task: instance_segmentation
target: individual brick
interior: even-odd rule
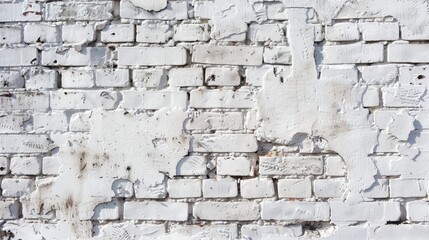
[[[252,91],[244,90],[240,90],[236,91],[230,90],[208,90],[201,88],[190,91],[190,106],[194,108],[251,108],[254,106],[253,95]]]
[[[129,70],[127,69],[97,69],[95,72],[95,86],[102,87],[127,87],[130,85],[130,81]]]
[[[213,17],[214,13],[214,2],[212,1],[198,1],[194,3],[194,17],[198,19],[210,19]]]
[[[30,179],[17,178],[11,179],[13,178],[4,178],[1,183],[2,195],[4,197],[10,197],[17,198],[27,194],[29,194],[35,189],[34,180]]]
[[[279,198],[310,198],[312,195],[312,187],[311,180],[309,179],[280,179],[278,182],[278,194]]]
[[[314,193],[315,196],[321,198],[340,198],[346,193],[347,189],[347,185],[345,179],[341,178],[335,178],[331,179],[316,179],[313,181]]]
[[[64,42],[71,43],[86,42],[90,42],[94,41],[96,37],[95,32],[95,27],[93,24],[85,25],[80,25],[74,24],[76,25],[63,25],[62,30],[62,38]]]
[[[50,105],[52,109],[57,110],[65,110],[69,109],[78,110],[82,110],[98,108],[109,109],[114,109],[117,104],[119,100],[118,92],[108,91],[93,90],[83,91],[73,90],[67,91],[60,91],[51,92],[50,97]]]
[[[203,180],[202,190],[203,192],[203,197],[206,198],[230,198],[237,197],[238,193],[238,189],[237,182],[235,179],[229,178],[224,178],[220,179],[207,179]]]
[[[58,27],[54,25],[42,24],[28,24],[24,26],[24,42],[29,43],[54,43],[58,41],[59,41],[59,36]]]
[[[22,74],[18,71],[0,71],[0,89],[22,88],[24,87],[24,78]]]
[[[17,133],[24,132],[26,129],[26,121],[30,120],[30,116],[28,115],[15,115],[9,114],[7,115],[0,115],[0,133]]]
[[[420,107],[423,103],[422,98],[426,91],[426,87],[417,85],[402,85],[398,86],[394,86],[384,87],[381,88],[383,103],[383,107],[404,107],[415,108]]]
[[[194,204],[193,214],[197,219],[206,220],[222,220],[229,221],[227,220],[238,221],[249,221],[258,219],[259,215],[260,209],[258,204],[254,202],[198,202]]]
[[[28,4],[24,2],[16,3],[6,3],[2,2],[1,4],[0,11],[0,22],[22,22],[35,21],[39,21],[42,19],[41,12],[41,5],[40,3],[36,3]],[[25,9],[25,14],[23,14],[23,9]]]
[[[288,14],[287,13],[287,9],[283,3],[281,2],[268,2],[265,4],[267,20],[268,19],[273,20],[288,20],[289,18]]]
[[[42,65],[47,66],[94,66],[103,65],[107,59],[108,53],[106,48],[102,47],[88,47],[84,48],[80,51],[78,51],[73,48],[65,49],[61,49],[54,47],[46,50],[42,51]]]
[[[210,39],[210,35],[208,29],[208,24],[181,24],[174,27],[174,40],[177,41],[187,42],[200,41],[207,41]]]
[[[253,178],[251,179],[242,179],[240,182],[240,192],[242,197],[245,198],[249,199],[256,198],[265,198],[274,197],[275,193],[273,180],[268,178]]]
[[[133,85],[138,88],[161,88],[167,85],[167,72],[165,69],[157,68],[150,68],[148,69],[139,69],[133,70]]]
[[[284,40],[285,36],[284,31],[283,33],[282,25],[278,24],[250,24],[247,33],[247,37],[250,41],[255,42],[264,42],[268,41],[277,42]]]
[[[168,65],[185,65],[187,60],[187,51],[182,47],[118,47],[118,65],[143,65],[147,66]]]
[[[207,166],[207,160],[206,156],[202,156],[194,155],[192,156],[188,156],[181,159],[177,165],[176,170],[176,175],[179,176],[199,176],[206,175],[208,171]]]
[[[0,156],[0,175],[6,175],[8,173],[9,169],[8,158],[3,156]]]
[[[208,86],[236,86],[240,85],[241,78],[239,73],[238,68],[230,68],[220,67],[218,68],[206,68],[205,73],[205,81]]]
[[[15,200],[3,200],[1,201],[0,202],[0,219],[3,220],[9,220],[16,219],[20,218],[20,210],[21,208],[19,202]]]
[[[363,39],[365,41],[381,41],[385,40],[388,41],[395,40],[399,39],[399,26],[397,22],[367,22],[360,25],[362,33]]]
[[[392,225],[384,225],[377,227],[377,231],[370,231],[369,239],[379,240],[388,239],[395,239],[393,238],[402,239],[406,238],[413,239],[424,239],[429,233],[429,227],[426,225],[408,224]]]
[[[169,71],[168,79],[169,83],[169,85],[174,87],[201,86],[203,85],[203,69],[201,68],[174,68]]]
[[[33,128],[38,132],[57,131],[66,132],[68,128],[68,122],[67,115],[63,112],[49,112],[51,113],[39,114],[34,114],[33,117]]]
[[[95,83],[95,75],[93,70],[89,69],[69,69],[67,70],[62,70],[61,73],[62,87],[65,88],[90,88],[94,87]]]
[[[413,201],[411,202],[407,202],[406,206],[407,214],[407,219],[414,222],[427,221],[425,222],[429,221],[429,202],[425,201]]]
[[[192,115],[190,119],[186,125],[186,129],[191,130],[239,130],[243,128],[243,114],[240,112],[197,112]]]
[[[130,180],[126,179],[117,179],[113,182],[112,187],[112,189],[115,194],[115,197],[122,198],[132,198],[134,195],[134,188],[133,184]]]
[[[186,108],[187,101],[187,97],[186,92],[180,91],[145,91],[122,91],[123,100],[122,105],[125,109],[154,109],[152,110],[160,109],[164,107],[176,107],[184,109]]]
[[[98,205],[94,208],[94,213],[91,219],[94,220],[117,220],[120,218],[119,213],[120,212],[119,207],[119,202],[120,201],[115,200],[106,203],[102,203]]]
[[[0,66],[4,67],[21,66],[28,66],[37,65],[38,63],[37,50],[36,48],[27,47],[25,48],[4,48],[0,49]]]
[[[113,17],[112,13],[113,9],[113,3],[109,1],[100,1],[98,2],[50,2],[45,4],[45,20],[50,21],[69,21],[73,20],[80,21],[87,21],[108,20]]]
[[[386,179],[376,179],[375,183],[369,188],[362,192],[362,196],[366,198],[374,199],[381,198],[388,198],[389,196],[389,181]]]
[[[1,26],[0,29],[0,44],[3,44],[8,43],[6,44],[20,43],[21,41],[21,27],[19,26]]]
[[[264,63],[275,64],[292,64],[292,56],[290,50],[290,48],[285,46],[276,46],[272,47],[265,47],[264,49],[263,60],[264,58]]]
[[[159,11],[148,11],[142,8],[137,7],[128,0],[122,0],[120,6],[120,17],[124,19],[128,18],[132,19],[153,20],[182,20],[188,18],[188,2],[168,2],[167,7]]]
[[[227,46],[205,45],[195,45],[193,48],[194,50],[192,54],[192,62],[197,63],[213,64],[236,65],[261,65],[262,63],[263,47],[237,46]],[[236,56],[240,56],[239,58]]]
[[[56,89],[58,86],[59,75],[57,71],[41,68],[33,68],[25,74],[25,85],[26,89]]]
[[[202,193],[202,185],[201,180],[197,179],[172,179],[168,181],[168,186],[167,190],[170,198],[194,198],[201,197]]]
[[[253,176],[253,165],[256,161],[255,156],[243,156],[237,157],[226,156],[222,157],[218,157],[217,160],[217,175],[239,176]]]
[[[133,42],[135,38],[134,24],[111,24],[113,25],[109,25],[102,30],[100,35],[102,43],[103,42],[110,42],[114,43],[123,42]]]
[[[149,24],[137,25],[137,29],[136,40],[137,42],[152,43],[164,43],[168,41],[172,36],[173,32],[171,27],[170,26],[166,24],[155,23],[153,24]]]
[[[397,221],[399,220],[401,215],[400,204],[399,202],[365,202],[350,204],[339,202],[330,202],[329,204],[331,208],[331,221],[335,223],[340,223],[344,222],[349,223],[360,221],[378,222]]]
[[[256,137],[252,134],[193,134],[193,138],[191,140],[191,151],[196,152],[256,152],[258,148]]]
[[[427,184],[428,184],[426,180],[418,179],[391,179],[390,182],[390,197],[394,198],[399,197],[403,198],[410,197],[423,197],[427,196]]]
[[[38,175],[41,173],[42,165],[42,161],[40,157],[34,156],[16,156],[11,158],[10,168],[11,172],[11,174],[16,175]]]
[[[188,218],[188,203],[165,202],[145,201],[140,202],[124,202],[124,219],[137,220],[155,220],[178,221],[186,221]]]
[[[401,23],[401,38],[405,40],[428,40],[429,38],[429,30],[428,26],[423,24],[424,25],[415,24],[417,25],[412,24],[408,25],[402,25]],[[417,26],[419,27],[418,30],[414,28]]]
[[[400,84],[409,85],[424,85],[429,88],[429,84],[426,78],[429,78],[429,66],[425,65],[423,66],[415,66],[409,67],[411,66],[404,67],[400,67],[399,70],[399,82]]]
[[[368,86],[362,97],[362,106],[365,107],[378,107],[380,104],[380,92],[378,87],[372,86]]]
[[[18,153],[22,154],[29,153],[45,153],[49,152],[53,148],[54,148],[48,136],[44,134],[29,134],[25,135],[19,134],[0,134],[0,153]]]
[[[409,63],[429,63],[429,55],[427,54],[429,51],[429,44],[389,44],[387,48],[387,58],[388,62]]]
[[[297,157],[292,156],[288,157],[259,157],[260,162],[259,171],[261,175],[319,175],[323,174],[323,161],[322,157],[315,156],[301,157]]]
[[[0,110],[24,110],[28,109],[35,110],[41,110],[41,111],[49,109],[49,95],[43,92],[31,91],[16,91],[14,92],[0,92]]]
[[[265,239],[269,238],[278,239],[284,239],[302,236],[303,232],[302,225],[285,225],[287,226],[270,225],[262,226],[254,224],[250,225],[242,225],[241,230],[241,234],[244,239]]]
[[[170,237],[177,239],[190,239],[194,238],[209,239],[223,240],[238,239],[238,228],[237,224],[226,224],[228,225],[222,224],[223,225],[218,224],[214,225],[215,224],[207,225],[181,225],[171,224],[169,229]]]
[[[398,74],[398,69],[396,65],[392,65],[392,64],[387,65],[383,64],[384,65],[362,66],[359,69],[361,73],[362,78],[365,82],[366,83],[370,85],[376,85],[380,84],[384,85],[388,84],[393,83],[397,80]]]
[[[384,57],[384,49],[383,44],[376,43],[372,44],[366,44],[356,43],[358,44],[338,45],[331,45],[323,47],[323,64],[340,64],[363,63],[373,63],[382,62]]]
[[[337,23],[331,26],[326,26],[326,32],[325,36],[326,40],[331,41],[356,41],[360,39],[360,34],[359,32],[357,23],[347,22],[343,22],[345,23]]]
[[[330,221],[330,212],[329,203],[325,202],[289,202],[285,201],[265,202],[265,201],[261,203],[261,218],[264,220],[304,221]]]

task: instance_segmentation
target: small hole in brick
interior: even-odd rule
[[[418,75],[417,78],[418,79],[420,80],[425,78],[425,76],[423,75]]]

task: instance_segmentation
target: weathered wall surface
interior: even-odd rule
[[[62,1],[26,1],[0,0],[0,160],[1,198],[0,202],[1,236],[5,239],[244,239],[330,239],[334,240],[391,239],[429,239],[428,183],[429,173],[429,105],[427,89],[429,80],[429,3],[424,0],[257,0],[176,1],[170,0]]]

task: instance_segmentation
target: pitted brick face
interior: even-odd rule
[[[152,239],[272,240],[277,239],[405,239],[422,240],[428,238],[429,122],[429,3],[424,0],[324,0],[184,0],[22,1],[0,0],[0,221],[0,236],[6,239]]]

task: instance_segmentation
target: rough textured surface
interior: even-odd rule
[[[424,0],[182,0],[24,1],[2,0],[0,7],[0,239],[172,239],[243,239],[247,240],[304,239],[428,239],[429,121],[429,43],[429,3]]]

